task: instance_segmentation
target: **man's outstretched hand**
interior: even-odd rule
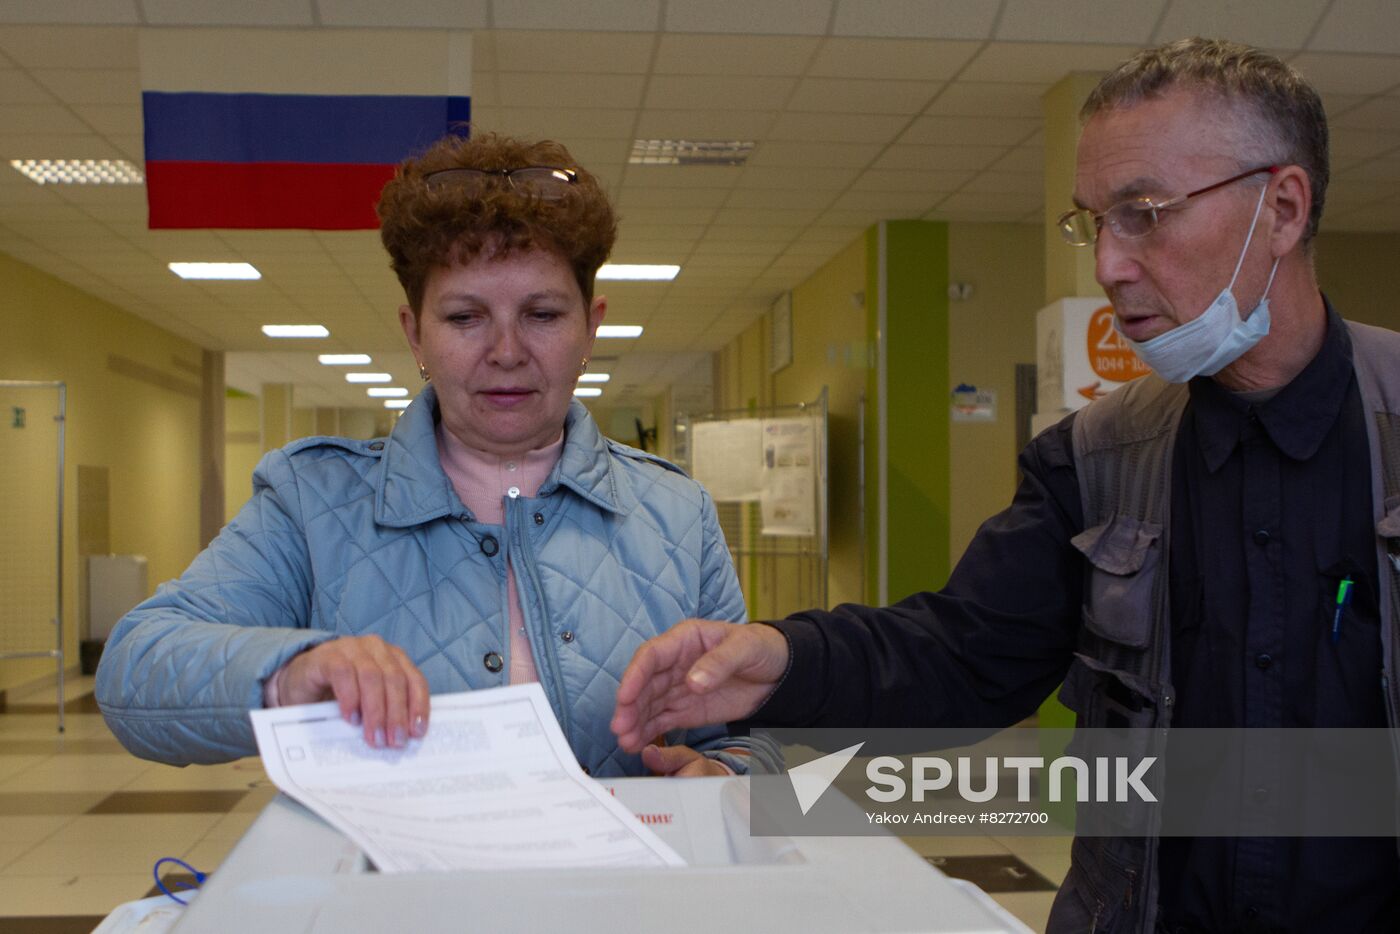
[[[777,685],[788,668],[789,649],[786,638],[775,627],[758,624],[740,625],[710,620],[688,619],[640,646],[622,677],[611,727],[623,751],[638,753],[655,737],[677,728],[690,728],[742,719],[754,713]]]

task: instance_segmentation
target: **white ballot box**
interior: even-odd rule
[[[709,934],[725,929],[820,932],[936,932],[940,934],[1021,934],[1028,931],[977,890],[947,878],[893,836],[829,837],[755,837],[750,835],[746,778],[637,779],[603,783],[689,863],[684,868],[635,868],[377,873],[348,839],[285,795],[273,800],[210,878],[174,929],[177,934],[221,934],[230,930],[337,934],[386,931],[453,932],[653,932]]]

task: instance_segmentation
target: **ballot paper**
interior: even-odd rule
[[[468,869],[681,866],[686,863],[601,785],[581,772],[538,682],[501,688],[433,696],[428,734],[400,749],[373,748],[366,744],[361,729],[343,721],[336,701],[252,711],[252,719],[265,770],[276,786],[348,836],[382,872]]]

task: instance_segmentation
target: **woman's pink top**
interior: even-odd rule
[[[437,428],[437,444],[440,462],[459,497],[480,523],[504,525],[504,502],[513,487],[519,496],[533,497],[549,475],[562,452],[563,434],[546,447],[528,452],[521,456],[506,458],[469,448],[439,424]],[[507,577],[510,653],[509,683],[524,683],[538,680],[530,644],[526,635],[514,570],[508,561]]]

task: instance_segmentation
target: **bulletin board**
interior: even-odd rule
[[[728,545],[742,578],[770,575],[767,590],[787,613],[827,604],[828,418],[826,390],[814,402],[742,412],[721,412],[678,416],[675,427],[675,456],[714,498]],[[766,582],[746,580],[749,593]]]

